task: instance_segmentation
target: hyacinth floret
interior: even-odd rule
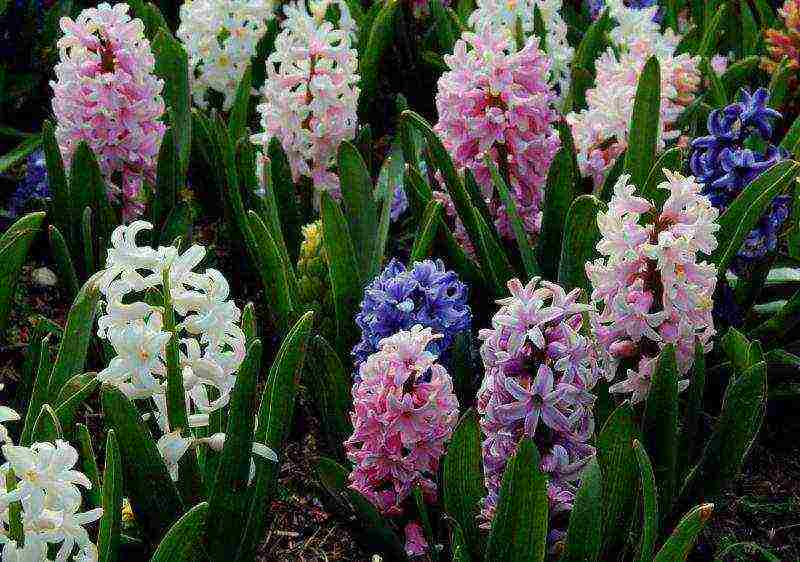
[[[679,137],[679,131],[673,129],[673,125],[685,107],[690,104],[700,83],[699,58],[675,52],[681,38],[668,29],[662,33],[658,24],[651,21],[657,6],[638,10],[627,7],[619,0],[611,0],[608,4],[611,15],[617,25],[609,32],[615,48],[608,48],[596,61],[596,84],[586,92],[587,109],[567,114],[566,119],[571,128],[578,156],[579,167],[583,176],[591,177],[596,187],[602,185],[608,171],[627,147],[629,130],[639,78],[648,59],[655,55],[660,63],[661,90],[659,146],[664,147],[666,142]]]
[[[351,415],[354,431],[345,444],[346,455],[354,467],[349,477],[350,487],[367,497],[382,514],[399,518],[405,514],[405,505],[416,487],[420,488],[426,501],[434,502],[436,497],[436,481],[440,460],[456,426],[459,405],[453,390],[452,380],[446,369],[437,360],[437,356],[429,351],[431,343],[442,336],[416,324],[408,331],[402,330],[380,342],[379,350],[369,356],[359,369],[360,379],[352,388],[353,404]],[[428,546],[419,532],[418,523],[411,521],[406,525],[407,549],[410,555],[422,554]]]
[[[48,179],[44,153],[43,149],[38,149],[28,156],[24,175],[14,192],[8,200],[6,212],[11,219],[21,216],[32,200],[46,200],[51,198],[51,192]]]
[[[96,8],[84,9],[75,20],[65,16],[59,21],[64,34],[57,43],[61,59],[55,68],[56,79],[50,83],[54,91],[53,109],[57,122],[55,133],[65,165],[68,170],[74,154],[81,142],[85,142],[96,156],[108,187],[110,198],[121,203],[125,220],[139,216],[143,210],[142,189],[144,182],[154,183],[157,157],[166,126],[161,120],[165,107],[162,96],[163,82],[154,75],[154,58],[141,21],[128,16],[129,5],[122,3],[112,6],[103,2]]]
[[[766,88],[760,88],[751,94],[747,89],[740,90],[740,100],[720,109],[713,110],[708,118],[708,135],[693,140],[689,166],[697,179],[703,186],[703,193],[720,212],[724,211],[754,179],[788,156],[786,150],[772,143],[774,121],[782,117],[780,113],[768,106],[770,94]],[[748,235],[733,265],[737,272],[754,260],[762,258],[777,248],[778,234],[789,215],[791,203],[790,196],[780,195],[775,198],[757,225]],[[751,139],[756,139],[764,146],[763,151],[752,147]]]
[[[466,285],[460,281],[455,271],[447,270],[441,260],[416,262],[409,268],[393,258],[380,274],[365,288],[363,300],[355,321],[361,331],[361,339],[352,351],[357,366],[379,349],[382,340],[402,330],[407,330],[418,324],[431,329],[440,336],[430,341],[432,354],[440,355],[446,353],[459,333],[469,332],[471,325],[471,312],[468,302],[468,290]]]
[[[689,385],[688,374],[693,362],[696,342],[710,352],[711,338],[715,334],[712,316],[712,296],[716,287],[717,270],[713,265],[699,259],[701,255],[709,255],[716,247],[717,211],[701,193],[701,187],[693,178],[664,170],[666,180],[657,187],[670,192],[660,212],[650,201],[634,195],[635,187],[628,183],[630,176],[624,174],[617,182],[607,211],[598,214],[597,223],[602,237],[596,247],[602,257],[585,265],[593,289],[591,299],[599,312],[592,315],[593,329],[601,351],[606,377],[613,382],[621,361],[630,366],[625,379],[610,386],[610,392],[630,394],[633,404],[646,398],[659,353],[667,344],[675,345],[680,377],[679,387],[682,391]]]
[[[560,99],[567,95],[570,81],[570,66],[575,53],[567,38],[568,28],[561,16],[562,0],[478,0],[475,11],[469,16],[468,23],[475,29],[480,29],[487,25],[494,29],[506,33],[514,42],[517,22],[521,21],[524,36],[529,37],[535,34],[535,8],[539,9],[546,30],[545,45],[539,45],[547,54],[551,61],[550,82],[558,88]]]
[[[338,146],[344,141],[354,139],[357,121],[356,113],[358,96],[357,52],[353,47],[354,25],[344,2],[338,3],[340,16],[338,28],[324,18],[329,1],[313,4],[310,12],[303,3],[287,4],[284,9],[286,17],[282,24],[282,30],[275,42],[275,50],[267,57],[266,67],[267,77],[262,93],[262,103],[258,106],[263,132],[251,137],[252,142],[261,146],[265,155],[271,138],[279,140],[288,158],[294,182],[306,177],[313,181],[317,206],[320,192],[326,191],[338,198],[340,192],[338,176],[332,171]]]
[[[236,381],[236,374],[245,356],[245,337],[240,325],[241,311],[229,297],[229,284],[218,270],[208,269],[202,273],[194,271],[205,256],[205,248],[195,244],[181,254],[174,246],[154,248],[137,245],[137,233],[153,228],[145,221],[136,221],[128,226],[120,226],[114,231],[105,269],[94,278],[101,295],[102,314],[98,320],[98,336],[109,342],[116,354],[107,367],[97,374],[98,379],[116,386],[131,399],[152,400],[152,412],[158,417],[166,409],[166,345],[175,334],[179,342],[179,359],[186,395],[186,404],[191,427],[207,426],[209,414],[225,406]],[[156,289],[163,293],[165,276],[169,284],[169,298],[177,317],[174,332],[165,327],[163,307],[135,300]]]
[[[501,235],[510,239],[514,237],[506,210],[494,188],[486,158],[491,158],[507,182],[526,232],[534,239],[540,229],[546,176],[551,162],[560,145],[559,136],[554,126],[559,116],[553,107],[555,93],[546,80],[550,70],[550,60],[538,47],[538,38],[531,36],[521,50],[514,49],[508,34],[486,25],[475,32],[465,32],[445,60],[449,68],[439,79],[436,103],[439,119],[435,129],[460,172],[470,169],[480,188]],[[467,241],[462,225],[457,223],[457,234],[462,242]],[[437,198],[448,200],[447,194],[438,191]],[[453,206],[445,204],[449,214]]]
[[[186,49],[192,74],[191,88],[195,103],[201,107],[207,107],[209,90],[223,95],[223,110],[229,110],[235,98],[238,86],[251,59],[256,55],[258,43],[267,31],[267,24],[274,16],[274,4],[272,0],[188,0],[180,8],[180,25],[176,33]]]
[[[482,503],[480,518],[484,526],[489,527],[496,511],[504,470],[524,437],[532,439],[541,453],[541,469],[549,475],[548,495],[552,516],[570,511],[582,469],[595,453],[590,443],[594,427],[592,390],[599,374],[592,341],[582,334],[583,314],[591,307],[578,302],[580,288],[567,293],[558,285],[535,278],[524,285],[517,278],[508,282],[510,296],[498,301],[500,308],[492,319],[492,328],[480,330],[481,354],[486,374],[476,399],[483,437],[482,445],[485,481],[488,493]]]
[[[789,69],[796,71],[790,76],[789,85],[789,92],[795,92],[798,82],[796,73],[800,68],[800,0],[786,0],[778,11],[783,23],[782,29],[769,29],[765,31],[766,50],[769,56],[762,59],[762,67],[771,75],[775,73],[785,58]]]

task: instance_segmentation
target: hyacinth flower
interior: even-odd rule
[[[566,96],[570,82],[570,66],[575,53],[567,38],[568,28],[560,13],[562,8],[562,0],[478,0],[475,11],[469,16],[468,23],[476,30],[488,25],[495,30],[506,33],[511,40],[515,41],[516,26],[519,18],[524,36],[529,37],[535,34],[535,8],[539,9],[546,30],[545,45],[538,45],[545,51],[551,61],[550,76],[550,83],[558,90],[560,99]]]
[[[442,336],[416,324],[408,331],[402,330],[380,342],[379,349],[362,363],[359,370],[359,381],[352,388],[353,404],[351,415],[354,431],[345,444],[346,455],[355,466],[349,476],[350,487],[365,496],[382,514],[405,521],[406,549],[410,557],[420,555],[427,551],[428,545],[414,516],[415,509],[411,495],[415,488],[420,488],[426,501],[434,502],[436,498],[436,481],[440,460],[457,422],[459,405],[453,390],[452,380],[446,369],[437,360],[437,356],[429,351],[431,343]]]
[[[363,300],[355,321],[361,331],[361,338],[352,353],[357,367],[379,349],[381,341],[401,330],[407,330],[417,325],[432,329],[439,337],[430,341],[430,351],[438,356],[446,353],[457,335],[471,329],[471,312],[468,302],[468,290],[454,271],[446,270],[441,260],[416,262],[409,269],[396,259],[392,259],[380,274],[365,288]]]
[[[50,83],[54,91],[53,109],[57,122],[55,133],[67,169],[79,144],[85,142],[97,157],[111,199],[121,204],[125,221],[139,216],[144,208],[142,189],[144,182],[155,183],[156,159],[166,127],[161,120],[165,107],[162,96],[163,82],[154,75],[154,59],[149,42],[144,35],[144,23],[128,15],[129,5],[122,3],[111,6],[104,2],[96,8],[87,8],[76,19],[62,18],[61,25],[64,34],[57,43],[61,60],[55,67],[56,80]]]
[[[661,89],[659,147],[663,148],[668,141],[676,139],[680,133],[672,127],[683,109],[693,101],[695,92],[700,84],[699,58],[675,52],[681,38],[668,29],[662,33],[658,24],[653,21],[657,6],[635,10],[624,5],[621,0],[609,0],[608,7],[615,26],[609,33],[614,46],[606,50],[596,61],[596,82],[586,93],[587,109],[567,114],[566,119],[571,128],[576,147],[579,167],[582,175],[591,178],[597,189],[603,184],[608,171],[627,148],[629,130],[639,78],[648,59],[656,55],[660,65]]]
[[[267,78],[262,93],[262,103],[258,106],[263,132],[252,136],[250,141],[261,146],[264,154],[272,138],[278,139],[289,160],[293,181],[298,182],[302,177],[313,181],[315,206],[319,206],[319,197],[322,192],[330,192],[335,198],[340,196],[339,180],[333,169],[336,153],[341,142],[354,139],[357,121],[356,111],[359,92],[357,68],[357,51],[353,48],[354,24],[345,3],[337,3],[340,15],[338,27],[324,18],[329,2],[312,3],[310,12],[301,1],[284,7],[286,18],[282,24],[282,29],[275,42],[275,48],[266,61]]]
[[[790,68],[796,72],[789,82],[789,92],[795,91],[798,83],[796,73],[800,68],[800,0],[786,0],[778,11],[783,21],[783,29],[769,29],[765,31],[766,50],[769,56],[762,59],[762,67],[770,74],[775,73],[785,56]]]
[[[630,366],[623,380],[612,385],[610,392],[628,394],[634,404],[646,398],[660,352],[667,344],[675,345],[679,374],[679,389],[684,390],[691,382],[685,377],[692,366],[697,342],[710,352],[711,339],[715,332],[712,314],[712,296],[716,287],[717,271],[713,265],[699,259],[702,254],[708,255],[716,248],[717,210],[701,192],[701,185],[692,178],[664,170],[667,179],[657,187],[670,192],[660,211],[648,200],[634,195],[635,186],[629,184],[629,175],[623,175],[617,182],[607,211],[598,214],[597,223],[602,237],[596,247],[602,257],[586,265],[586,273],[592,285],[591,301],[598,311],[592,315],[593,330],[598,341],[606,376],[611,381],[615,380],[620,362]]]
[[[267,31],[267,24],[274,16],[274,3],[270,0],[188,0],[180,8],[180,25],[176,33],[187,51],[190,66],[193,70],[191,88],[195,103],[201,107],[207,107],[209,91],[213,91],[223,95],[223,109],[227,111],[231,108],[240,82],[251,59],[256,55],[258,43]]]
[[[510,297],[498,301],[500,308],[492,319],[492,327],[480,330],[481,356],[485,369],[485,377],[477,397],[477,405],[483,437],[482,445],[485,482],[488,493],[481,503],[480,521],[488,529],[495,514],[504,472],[523,438],[531,438],[541,454],[541,470],[549,476],[547,492],[552,520],[551,529],[561,529],[561,516],[571,510],[582,469],[596,451],[590,443],[594,429],[592,390],[599,375],[593,343],[582,332],[583,314],[591,308],[579,302],[580,288],[567,293],[558,285],[535,278],[525,285],[516,278],[508,282]]]
[[[7,214],[10,219],[15,219],[23,213],[31,200],[47,200],[52,196],[48,179],[44,153],[42,149],[38,149],[28,156],[25,170],[25,174],[19,183],[16,189],[7,202]]]
[[[606,0],[586,0],[585,3],[593,20],[597,20],[602,14],[606,7]],[[640,10],[654,6],[658,6],[658,0],[625,0],[624,5],[629,8],[637,10]],[[663,10],[659,9],[655,13],[652,21],[660,22],[663,16]]]
[[[740,100],[723,108],[712,111],[708,118],[708,135],[697,138],[691,144],[690,168],[699,183],[703,186],[702,191],[721,214],[755,178],[788,156],[785,149],[772,144],[773,122],[781,118],[781,114],[768,106],[770,92],[765,88],[760,88],[751,94],[747,89],[740,90]],[[791,198],[785,194],[776,197],[755,228],[749,233],[731,266],[738,272],[744,272],[750,264],[776,250],[779,232],[790,214]],[[763,150],[752,148],[759,143],[751,143],[754,138],[764,146]]]
[[[558,115],[553,106],[556,95],[547,82],[551,65],[549,59],[538,47],[538,38],[530,37],[518,52],[507,33],[486,25],[475,32],[465,32],[455,46],[453,54],[444,57],[449,69],[439,78],[436,103],[439,119],[435,129],[459,171],[470,170],[480,188],[500,234],[511,241],[514,237],[507,212],[494,188],[486,158],[491,158],[506,180],[526,232],[534,240],[541,227],[542,208],[547,171],[561,143],[554,127]],[[438,191],[435,196],[444,202],[448,215],[453,216],[454,209],[446,193]],[[456,235],[466,248],[470,249],[463,225],[457,220]]]
[[[297,297],[302,310],[312,310],[317,323],[317,330],[329,342],[333,342],[336,335],[334,307],[329,271],[329,262],[323,241],[322,228],[322,222],[318,220],[302,227],[301,231],[303,239],[301,243],[297,264],[298,293]]]

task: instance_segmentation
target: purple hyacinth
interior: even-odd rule
[[[466,285],[459,280],[455,272],[446,270],[441,260],[416,262],[410,270],[393,258],[381,273],[366,287],[360,311],[355,318],[362,333],[361,339],[352,351],[357,367],[370,355],[377,351],[381,340],[418,324],[431,329],[443,338],[431,342],[429,351],[439,356],[448,349],[457,335],[471,328],[471,311],[467,301],[468,293]]]
[[[760,88],[752,94],[746,89],[740,90],[740,100],[723,108],[712,111],[708,118],[708,135],[695,139],[692,143],[690,166],[692,173],[703,186],[703,193],[721,213],[758,176],[788,156],[784,149],[772,144],[773,121],[782,117],[780,113],[768,106],[770,92],[765,88]],[[778,196],[755,228],[749,234],[733,265],[733,270],[742,271],[748,265],[776,249],[778,234],[789,214],[790,200],[785,196]],[[754,147],[759,144],[766,145],[762,150]]]
[[[25,175],[19,183],[16,189],[9,199],[7,205],[6,211],[9,218],[14,219],[24,212],[29,201],[33,199],[46,199],[50,198],[51,194],[47,173],[44,154],[43,150],[39,149],[28,156],[26,171]]]
[[[605,0],[586,0],[586,4],[593,20],[598,19],[604,10],[606,5]],[[644,9],[658,4],[657,0],[626,0],[624,3],[627,7],[635,9]],[[663,15],[663,10],[659,9],[654,20],[660,22]]]

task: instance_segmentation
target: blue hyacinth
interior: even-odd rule
[[[438,355],[448,349],[457,335],[471,328],[471,311],[467,301],[467,286],[458,279],[455,272],[446,270],[441,260],[416,262],[410,270],[394,258],[365,290],[360,312],[356,315],[356,322],[361,330],[362,338],[352,351],[357,367],[370,355],[376,351],[381,340],[404,329],[408,329],[417,324],[430,328],[444,337],[431,343],[430,350]]]
[[[16,189],[7,202],[6,213],[8,217],[12,219],[16,218],[26,210],[30,201],[34,199],[49,199],[51,196],[50,186],[48,180],[44,152],[40,149],[35,151],[28,157],[25,175],[18,184]]]
[[[695,139],[692,143],[690,166],[692,173],[703,186],[703,193],[720,212],[724,211],[746,186],[762,173],[788,156],[785,150],[771,143],[773,132],[773,122],[782,117],[779,112],[767,106],[770,94],[766,88],[760,88],[752,94],[746,89],[740,90],[740,100],[723,108],[712,111],[708,118],[708,135]],[[755,228],[748,235],[732,266],[735,271],[743,271],[750,264],[776,249],[780,230],[789,215],[790,199],[786,196],[777,196]]]
[[[586,4],[593,20],[598,19],[604,10],[606,5],[605,0],[586,0]],[[635,9],[642,9],[657,5],[658,1],[656,0],[626,0],[624,3],[627,7]],[[660,8],[654,20],[660,22],[663,14]]]

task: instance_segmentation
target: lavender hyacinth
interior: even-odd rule
[[[708,119],[708,135],[695,139],[692,143],[693,151],[690,158],[691,171],[703,187],[702,193],[708,197],[712,204],[722,212],[758,176],[788,156],[784,149],[772,144],[773,121],[782,117],[781,113],[767,106],[771,93],[765,88],[760,88],[752,94],[746,89],[740,90],[740,100],[725,107],[711,112]],[[733,270],[744,271],[749,264],[776,250],[779,231],[789,215],[790,197],[781,195],[775,198],[770,207],[754,229],[750,232],[733,264]],[[767,144],[763,151],[752,147],[756,144]]]
[[[449,348],[457,334],[469,330],[471,326],[471,311],[467,301],[467,286],[458,279],[455,272],[446,270],[442,260],[415,262],[410,269],[393,258],[381,273],[366,287],[360,311],[355,318],[363,337],[352,351],[357,366],[364,362],[368,356],[377,351],[381,340],[418,324],[432,329],[434,333],[441,334],[443,338],[430,342],[429,352],[439,355]]]
[[[24,212],[28,202],[34,199],[46,199],[50,198],[51,194],[45,162],[44,153],[42,149],[38,149],[28,156],[26,171],[25,175],[19,183],[16,189],[9,199],[7,209],[7,214],[9,218],[14,219]]]
[[[603,12],[606,6],[606,0],[586,0],[586,4],[593,20],[598,19]],[[657,0],[625,0],[624,5],[630,8],[637,9],[644,9],[658,4]],[[660,22],[663,16],[663,10],[659,9],[654,20]]]

